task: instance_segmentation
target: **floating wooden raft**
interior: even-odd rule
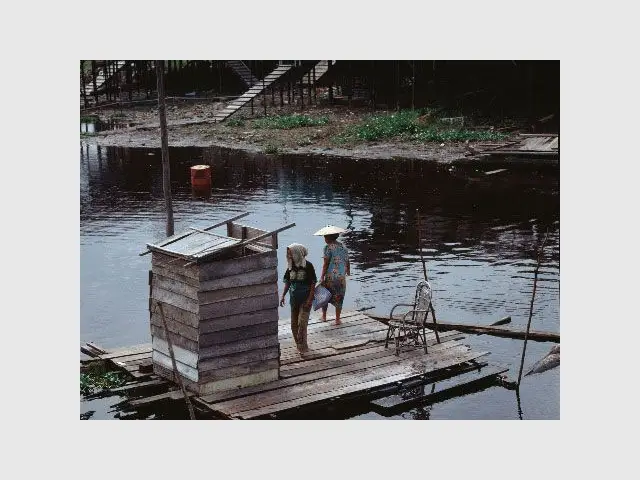
[[[489,352],[475,352],[460,342],[465,336],[459,332],[451,331],[440,333],[441,344],[437,343],[433,332],[427,333],[428,354],[419,348],[395,355],[394,347],[383,348],[387,326],[361,312],[345,311],[341,317],[342,324],[335,327],[330,316],[325,323],[316,318],[311,319],[308,329],[310,352],[303,357],[297,352],[290,328],[290,318],[278,321],[278,339],[280,346],[280,378],[261,384],[192,396],[191,400],[199,409],[217,417],[236,419],[270,418],[302,409],[313,409],[328,403],[357,398],[371,399],[395,393],[402,385],[447,378],[446,389],[451,390],[458,384],[463,385],[473,380],[463,374],[483,368],[483,379],[494,377],[506,370],[489,364],[482,360]],[[136,399],[133,406],[152,405],[154,401],[163,400],[183,401],[175,387],[172,391]],[[391,408],[399,402],[393,397],[390,404],[381,404],[380,408]]]

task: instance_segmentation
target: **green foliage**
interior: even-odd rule
[[[241,117],[237,118],[233,118],[229,119],[224,122],[224,125],[231,127],[235,127],[244,126],[245,124],[245,119]]]
[[[358,124],[348,127],[342,135],[346,138],[350,138],[356,140],[365,140],[370,141],[410,134],[415,134],[419,129],[419,125],[415,122],[419,116],[419,111],[405,110],[393,114],[375,115],[366,118],[363,123]]]
[[[306,146],[314,144],[312,139],[308,137],[305,137],[300,139],[296,142],[298,146]]]
[[[80,391],[82,395],[89,395],[104,389],[117,387],[123,385],[126,381],[126,376],[124,373],[117,371],[107,371],[104,366],[99,363],[101,362],[97,362],[94,364],[90,364],[86,370],[80,374]]]
[[[279,129],[289,129],[310,126],[318,126],[327,124],[329,120],[327,116],[323,116],[314,118],[304,115],[293,114],[291,115],[283,115],[266,117],[254,120],[253,124],[256,128]]]
[[[340,144],[361,141],[373,141],[388,138],[400,137],[405,140],[410,140],[426,142],[435,142],[477,140],[495,140],[504,139],[506,135],[494,132],[469,130],[454,126],[435,117],[432,110],[424,109],[420,110],[405,110],[390,114],[373,115],[365,119],[364,122],[347,127],[343,133],[334,138],[334,142]],[[419,117],[427,116],[426,120],[420,121]]]
[[[477,141],[500,140],[506,138],[506,135],[500,133],[487,131],[473,131],[461,129],[438,130],[436,129],[426,129],[428,130],[421,131],[411,136],[410,139],[413,140],[425,142],[446,142]]]
[[[80,121],[80,123],[95,123],[99,121],[99,117],[95,115],[84,115],[86,116],[81,116]]]
[[[267,154],[278,154],[279,152],[280,151],[278,145],[268,144],[265,146],[264,152]]]

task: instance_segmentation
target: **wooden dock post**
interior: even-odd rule
[[[534,280],[531,300],[530,303],[530,308],[529,317],[526,330],[523,344],[523,348],[517,384],[518,390],[520,385],[522,374],[525,355],[526,349],[530,328],[532,317],[534,300],[536,291],[537,281],[542,256],[544,247],[548,238],[548,229],[540,247],[537,253],[537,260],[536,267],[534,271]]]
[[[422,251],[421,239],[420,224],[420,214],[419,209],[416,209],[417,224],[418,238],[418,247],[423,268],[423,272],[425,281],[428,281],[426,266],[423,256]],[[433,305],[433,302],[430,302],[430,310],[432,314],[434,324],[437,324],[435,312]],[[435,334],[437,342],[440,343],[439,333],[437,329],[434,329]]]
[[[167,237],[172,236],[174,232],[174,226],[171,194],[170,171],[170,167],[168,147],[168,137],[166,117],[165,92],[164,89],[164,60],[156,60],[157,87],[158,91],[158,102],[161,137],[162,164],[163,170],[163,187],[167,217],[166,222],[166,233]]]

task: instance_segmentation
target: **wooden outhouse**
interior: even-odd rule
[[[173,360],[186,389],[201,395],[273,381],[279,379],[278,304],[277,233],[296,224],[269,232],[234,222],[249,213],[245,213],[231,219],[204,229],[193,228],[146,247],[151,251],[150,292],[149,303],[153,369],[157,375],[175,381]],[[214,234],[209,230],[226,225],[227,235]]]

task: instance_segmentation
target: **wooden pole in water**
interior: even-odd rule
[[[423,268],[423,272],[425,281],[428,281],[426,267],[422,252],[420,225],[420,214],[419,209],[416,209],[417,226],[418,238],[418,247],[421,260]],[[430,304],[430,310],[432,314],[433,318],[433,323],[437,324],[435,312],[433,305],[433,301]],[[435,336],[438,343],[440,343],[440,339],[439,337],[438,330],[434,329]]]
[[[532,318],[532,314],[535,295],[536,291],[537,281],[541,260],[544,247],[546,243],[548,236],[548,229],[543,241],[537,252],[537,262],[536,267],[534,273],[534,279],[532,295],[530,305],[530,309],[528,322],[525,334],[522,355],[517,384],[517,388],[519,389],[522,374],[525,355],[531,322]]]
[[[168,346],[173,368],[173,372],[181,389],[182,392],[189,411],[190,419],[195,421],[195,416],[194,412],[193,407],[190,401],[177,368],[176,362],[169,330],[167,324],[163,311],[162,305],[160,302],[156,302],[156,304],[159,308],[166,336]]]
[[[162,164],[163,168],[163,188],[167,213],[166,233],[167,237],[174,235],[174,227],[171,192],[169,155],[168,148],[168,137],[166,117],[165,92],[164,87],[164,61],[160,60],[155,60],[156,69],[159,113],[161,137]]]

